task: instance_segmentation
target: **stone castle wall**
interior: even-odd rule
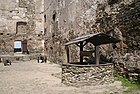
[[[57,0],[59,1],[51,0],[45,0],[45,14],[47,15],[46,17],[46,21],[45,25],[47,33],[46,36],[48,40],[47,41],[48,55],[48,59],[49,59],[57,63],[62,63],[66,61],[66,57],[64,43],[65,43],[71,40],[76,37],[89,33],[99,32],[97,31],[99,30],[95,29],[94,23],[95,25],[96,12],[98,4],[105,2],[107,1],[105,0],[86,0],[88,1],[82,0]],[[75,50],[77,49],[76,46],[73,46],[69,48],[71,48],[70,57],[71,60],[76,62],[78,59],[78,52]]]
[[[37,52],[38,49],[38,52],[43,51],[42,36],[38,34],[40,34],[44,31],[43,18],[43,14],[40,13],[44,10],[43,4],[43,0],[6,0],[4,1],[0,1],[0,54],[13,54],[14,46],[14,42],[15,40],[19,40],[23,41],[25,38],[28,42],[28,49],[29,53]],[[22,25],[19,26],[19,29],[18,27],[18,23],[21,23]],[[26,23],[24,25],[22,23]]]
[[[43,12],[47,15],[46,17],[46,21],[45,25],[47,34],[46,35],[47,39],[48,38],[47,42],[48,58],[49,59],[57,63],[64,63],[66,58],[64,44],[65,43],[70,40],[74,39],[75,37],[90,33],[99,32],[103,32],[107,33],[107,31],[113,31],[113,36],[122,40],[120,43],[114,44],[113,48],[115,49],[115,56],[124,55],[128,52],[138,51],[139,49],[139,40],[140,36],[139,29],[139,11],[139,0],[60,0],[56,1],[52,0],[45,0],[46,4],[45,5],[45,10],[47,11]],[[79,53],[76,50],[76,46],[71,46],[70,48],[71,52],[70,53],[70,57],[71,61],[73,61],[77,62]],[[109,49],[104,47],[103,49]]]

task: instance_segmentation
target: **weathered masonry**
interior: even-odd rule
[[[43,15],[42,11],[44,10],[44,6],[43,5],[44,1],[42,0],[5,0],[1,0],[0,3],[0,54],[13,54],[18,52],[21,53],[26,54],[39,53],[43,53],[44,45],[43,37],[44,31],[44,22]]]
[[[64,59],[66,58],[64,43],[65,43],[79,36],[81,36],[87,34],[101,32],[105,32],[104,30],[100,30],[100,23],[98,23],[96,24],[97,13],[102,4],[106,4],[107,6],[106,8],[105,6],[105,11],[110,12],[110,8],[108,4],[107,0],[45,0],[44,5],[44,18],[45,20],[44,29],[47,33],[46,32],[47,45],[46,43],[47,47],[48,59],[53,61],[57,63],[63,63],[67,60]],[[78,59],[78,52],[76,51],[77,47],[73,46],[71,48],[70,46],[72,56],[70,56],[70,58],[75,60],[76,62]],[[108,31],[112,29],[113,28],[108,28],[107,32]],[[101,17],[103,16],[102,14]]]
[[[63,44],[79,36],[92,33],[100,32],[113,31],[112,35],[117,38],[121,39],[122,41],[121,42],[114,45],[115,49],[115,56],[122,55],[122,56],[126,54],[128,52],[139,51],[140,47],[139,43],[140,37],[140,32],[139,26],[140,28],[139,20],[140,18],[139,13],[139,0],[45,0],[44,5],[44,16],[45,22],[44,27],[44,31],[46,31],[46,40],[47,40],[46,44],[48,56],[48,59],[53,61],[57,63],[63,63],[67,60],[65,60],[66,56]],[[69,48],[73,50],[71,50],[71,54],[73,54],[70,58],[76,61],[79,59],[77,50],[76,52],[77,47],[76,46],[72,46]],[[103,47],[103,49],[108,50],[107,47]],[[87,49],[90,48],[90,44],[89,46],[88,44]]]

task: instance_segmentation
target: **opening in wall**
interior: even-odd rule
[[[15,40],[14,43],[14,52],[21,52],[22,50],[22,44],[21,40]]]
[[[46,13],[44,16],[44,22],[46,22]]]
[[[26,33],[26,27],[27,23],[25,22],[17,22],[16,27],[16,35],[18,33],[23,34],[21,33]]]
[[[52,18],[55,23],[56,17],[56,13],[54,13]]]
[[[0,33],[0,35],[3,35],[3,33]]]
[[[20,52],[24,54],[28,54],[27,45],[27,40],[22,40],[24,41],[19,40],[15,40],[14,43],[14,52],[17,53],[15,52]]]

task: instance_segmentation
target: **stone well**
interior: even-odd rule
[[[76,86],[91,85],[107,84],[109,84],[113,82],[114,81],[113,70],[113,64],[109,64],[111,63],[107,64],[101,64],[100,66],[94,65],[86,65],[70,64],[63,64],[62,67],[62,83],[69,85]]]
[[[107,84],[112,83],[114,81],[113,70],[113,63],[112,63],[108,61],[102,60],[100,57],[101,53],[100,52],[100,45],[104,44],[115,43],[121,41],[111,36],[104,33],[96,33],[94,34],[90,34],[78,37],[66,43],[65,46],[67,54],[67,64],[62,64],[62,83],[69,85],[77,86],[88,85],[92,85]],[[80,56],[79,61],[81,62],[75,62],[71,63],[70,61],[69,48],[68,46],[72,44],[74,44],[78,46],[80,50]],[[88,43],[94,44],[95,50],[89,51],[85,49],[84,50],[84,46]],[[84,61],[84,56],[89,57],[88,60]],[[111,49],[111,44],[110,47]],[[93,60],[91,59],[94,58]],[[93,54],[94,52],[94,56]]]

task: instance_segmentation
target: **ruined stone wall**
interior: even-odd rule
[[[97,12],[96,24],[97,23],[98,23],[100,29],[106,31],[113,30],[115,28],[119,29],[117,31],[121,32],[122,38],[121,37],[122,42],[115,44],[114,47],[115,49],[113,55],[115,66],[119,74],[129,77],[131,79],[135,80],[139,80],[140,73],[139,68],[140,63],[139,61],[140,45],[139,47],[140,37],[140,0],[110,0],[107,2],[107,6],[106,4],[101,4],[98,9]],[[114,34],[116,38],[119,34]],[[107,8],[110,11],[106,11]],[[115,31],[114,33],[116,33]]]
[[[76,86],[94,85],[109,84],[113,82],[114,80],[113,69],[113,65],[110,64],[106,65],[97,66],[93,65],[81,65],[69,64],[65,64],[63,65],[62,66],[62,83],[69,85]]]
[[[0,54],[9,54],[9,53],[13,54],[14,46],[14,40],[19,40],[23,41],[25,38],[28,42],[28,48],[27,46],[29,53],[41,52],[39,51],[43,52],[42,37],[43,28],[44,30],[43,25],[43,14],[40,13],[44,10],[43,5],[43,0],[6,0],[4,1],[0,1],[0,44]],[[18,28],[17,23],[26,23],[24,29],[19,29],[21,28],[24,26],[20,26],[18,30],[16,29]]]
[[[58,57],[54,56],[58,53],[53,51],[56,49],[54,48],[56,48],[60,45],[56,45],[56,41],[54,46],[54,42],[53,39],[54,34],[52,33],[55,31],[56,32],[59,30],[53,30],[55,29],[55,24],[54,26],[55,21],[58,17],[58,14],[55,13],[59,10],[57,9],[58,7],[58,1],[56,0],[45,0],[44,5],[44,21],[45,25],[44,23],[44,29],[46,29],[45,32],[46,30],[45,34],[45,38],[46,42],[45,40],[46,45],[46,49],[47,53],[46,53],[48,57],[50,60],[53,60]],[[57,47],[54,47],[55,46]]]
[[[60,63],[65,62],[65,57],[66,59],[65,52],[63,44],[70,40],[71,40],[76,37],[79,36],[90,33],[99,32],[103,32],[107,33],[112,32],[112,35],[117,38],[123,41],[120,41],[122,42],[113,45],[114,50],[115,49],[113,53],[115,56],[119,56],[124,55],[129,52],[139,51],[139,40],[140,36],[139,23],[139,12],[140,14],[139,7],[140,1],[138,0],[58,0],[57,2],[53,2],[52,0],[49,1],[53,3],[52,4],[51,3],[45,4],[46,8],[47,20],[45,25],[47,29],[47,33],[46,37],[48,38],[48,45],[47,43],[48,49],[48,54],[52,56],[49,58],[55,62],[59,62]],[[72,61],[77,61],[79,57],[78,56],[78,51],[76,51],[76,46],[71,46],[73,47],[70,47],[71,52],[70,53],[70,57]],[[54,17],[54,10],[56,14]],[[47,2],[50,0],[44,0]]]
[[[116,44],[117,52],[121,53],[123,55],[127,52],[133,52],[140,49],[139,44],[140,37],[140,32],[139,26],[140,28],[139,21],[140,23],[139,19],[140,15],[139,17],[140,9],[139,11],[140,0],[113,0],[108,0],[108,2],[106,3],[101,4],[97,10],[97,14],[96,23],[99,24],[99,29],[101,30],[108,31],[116,28],[119,30],[116,30],[122,33],[123,38],[120,39],[123,41],[121,44]],[[114,36],[116,37],[119,35],[117,34]]]
[[[53,0],[45,0],[46,4],[45,5],[45,12],[47,15],[47,20],[45,25],[47,29],[47,33],[46,36],[48,40],[48,45],[47,43],[48,49],[48,58],[52,60],[57,63],[61,63],[65,62],[66,56],[65,52],[64,43],[69,42],[67,41],[71,40],[76,37],[79,36],[86,34],[97,32],[99,32],[96,28],[95,24],[96,12],[96,11],[98,4],[105,2],[107,1],[105,0],[59,0],[54,2]],[[76,46],[72,46],[70,50],[70,57],[72,61],[77,61],[79,57],[78,56],[79,53],[76,51],[77,47]]]

